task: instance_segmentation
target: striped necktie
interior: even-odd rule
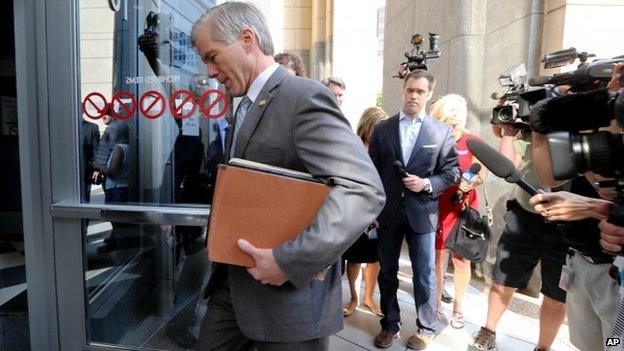
[[[232,158],[234,154],[238,134],[243,123],[246,115],[248,111],[252,104],[251,99],[245,94],[242,99],[237,108],[235,116],[235,124],[233,136],[232,145],[230,152],[230,158]]]

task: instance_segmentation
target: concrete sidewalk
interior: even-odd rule
[[[532,351],[538,338],[539,328],[538,315],[540,300],[522,295],[516,294],[511,308],[502,317],[497,330],[497,345],[499,351]],[[483,282],[473,279],[464,299],[464,307],[465,329],[455,329],[447,325],[442,332],[427,349],[431,351],[450,351],[467,350],[473,334],[484,324],[487,311],[487,296],[488,288]],[[373,350],[378,350],[373,343],[374,338],[380,330],[379,318],[370,312],[366,306],[362,305],[350,316],[345,318],[345,325],[343,330],[330,338],[330,351]],[[410,270],[408,261],[401,259],[399,294],[398,295],[403,325],[400,337],[388,350],[406,350],[406,340],[416,331],[414,303],[412,293],[411,277],[406,273]],[[552,351],[559,351],[578,350],[570,344],[567,324],[563,324],[552,347]],[[347,282],[345,277],[343,283],[343,302],[348,301],[350,296]],[[443,304],[444,314],[450,318],[452,311],[452,304]],[[452,283],[447,283],[446,288],[453,295]],[[375,295],[379,299],[378,288]]]

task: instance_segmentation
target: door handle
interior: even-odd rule
[[[119,222],[135,224],[170,225],[178,225],[202,227],[207,226],[210,212],[210,207],[203,206],[173,207],[120,205],[100,204],[87,204],[63,202],[59,202],[51,205],[51,212],[53,217],[64,218],[87,218],[113,222]]]

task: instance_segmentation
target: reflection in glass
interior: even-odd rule
[[[90,220],[83,235],[85,248],[84,266],[85,272],[87,339],[89,343],[114,344],[127,347],[178,350],[194,349],[197,341],[191,332],[196,323],[195,310],[198,300],[198,286],[203,280],[206,273],[205,263],[207,254],[204,248],[205,228],[196,228],[200,235],[188,236],[186,230],[179,227],[167,225],[140,225],[125,223]],[[112,247],[109,243],[114,236],[116,245]]]
[[[174,8],[168,1],[130,0],[121,2],[118,11],[114,11],[106,0],[80,2],[81,115],[79,119],[83,126],[81,162],[83,202],[105,203],[107,176],[98,170],[105,167],[114,147],[109,140],[109,129],[119,122],[128,127],[127,151],[124,156],[128,167],[128,190],[127,202],[134,204],[160,204],[209,203],[211,198],[214,156],[209,147],[219,135],[217,120],[207,118],[199,107],[185,118],[176,118],[172,110],[182,114],[190,111],[191,102],[182,105],[182,100],[171,99],[173,93],[185,89],[195,95],[195,105],[205,90],[219,88],[218,81],[206,78],[205,69],[190,42],[191,23],[206,10],[214,5],[214,1],[185,0],[176,2]],[[93,139],[96,124],[101,138]]]

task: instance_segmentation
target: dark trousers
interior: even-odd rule
[[[114,187],[116,188],[105,189],[105,203],[120,204],[127,203],[129,199],[129,187]]]
[[[407,241],[413,274],[414,301],[417,314],[416,323],[421,334],[431,335],[437,333],[440,327],[436,312],[435,293],[435,233],[420,234],[413,231],[406,216],[405,206],[401,205],[393,222],[388,226],[379,228],[379,253],[381,269],[378,277],[378,281],[381,294],[381,309],[384,315],[381,321],[382,329],[397,332],[401,328],[400,311],[397,296],[399,281],[397,276],[401,249],[404,237]]]
[[[207,310],[200,329],[200,336],[199,351],[272,351],[289,351],[293,350],[310,351],[327,351],[329,338],[325,337],[316,339],[299,342],[289,342],[287,343],[255,341],[248,338],[243,334],[238,326],[232,305],[229,288],[228,278],[226,277],[209,298],[207,306]]]

